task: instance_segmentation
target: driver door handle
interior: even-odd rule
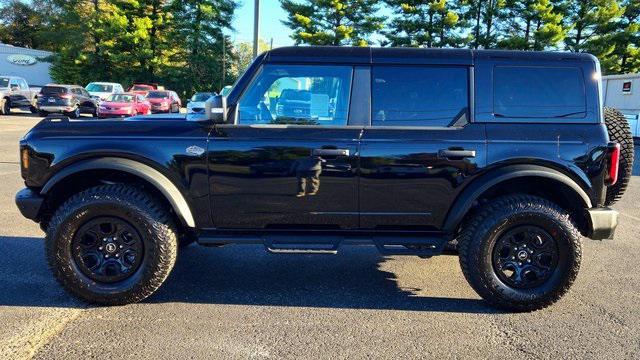
[[[313,149],[312,154],[318,156],[348,156],[351,154],[350,153],[349,149],[326,149],[322,148],[320,149]]]
[[[438,151],[438,156],[442,158],[454,160],[456,159],[473,158],[477,155],[475,150],[451,149],[442,149]]]

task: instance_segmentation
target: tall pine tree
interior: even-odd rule
[[[383,18],[377,15],[378,7],[378,0],[303,0],[299,2],[295,0],[281,0],[281,5],[287,13],[287,20],[282,22],[293,30],[292,39],[298,44],[325,45],[346,45],[365,46],[370,43],[370,36],[383,28]]]

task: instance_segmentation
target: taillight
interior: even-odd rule
[[[72,97],[72,95],[70,94],[63,94],[59,95],[60,98],[65,99],[71,99]]]
[[[620,157],[620,143],[613,143],[609,145],[609,161],[608,176],[608,180],[609,186],[613,185],[617,182],[618,178],[619,163]]]

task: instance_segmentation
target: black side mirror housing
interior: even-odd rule
[[[226,123],[227,119],[227,108],[226,97],[221,95],[217,95],[209,98],[205,103],[205,108],[206,118],[216,123]]]

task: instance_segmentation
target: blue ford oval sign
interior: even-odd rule
[[[13,54],[7,56],[7,61],[15,65],[29,66],[37,63],[37,59],[34,57],[30,55],[20,54]]]

